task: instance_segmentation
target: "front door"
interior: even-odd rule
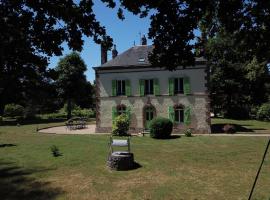
[[[146,107],[145,110],[145,129],[148,130],[149,130],[150,127],[150,123],[151,121],[154,117],[154,108],[152,107]]]

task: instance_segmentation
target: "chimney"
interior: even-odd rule
[[[147,40],[144,34],[143,37],[141,39],[141,45],[147,45]]]
[[[101,44],[101,64],[103,64],[107,62],[107,50],[105,46],[106,45]]]
[[[116,45],[114,45],[114,47],[112,51],[112,59],[113,59],[118,55],[118,51],[116,49]]]

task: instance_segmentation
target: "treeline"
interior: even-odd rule
[[[83,113],[88,116],[94,116],[94,99],[95,97],[94,86],[91,82],[87,81],[86,77],[84,74],[87,68],[84,62],[78,53],[74,52],[61,59],[56,67],[52,69],[45,70],[41,73],[36,69],[24,71],[24,77],[19,78],[14,74],[14,79],[10,76],[4,76],[2,80],[3,85],[7,85],[7,87],[2,89],[0,103],[0,116],[4,115],[12,117],[19,116],[26,118],[32,118],[42,114],[48,114],[44,116],[51,117],[56,117],[71,117],[71,110],[77,110],[74,114],[79,115]],[[88,111],[84,109],[90,109]]]

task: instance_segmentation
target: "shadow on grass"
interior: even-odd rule
[[[60,189],[51,187],[49,182],[40,181],[35,179],[32,175],[35,173],[42,173],[51,169],[42,169],[28,170],[17,166],[13,163],[7,162],[0,162],[0,196],[2,200],[9,199],[9,200],[22,199],[28,200],[32,199],[47,200],[55,199],[59,195],[65,193]]]
[[[211,132],[214,133],[218,134],[219,133],[224,133],[223,128],[226,124],[227,123],[221,123],[219,124],[212,124],[211,127]],[[234,124],[230,124],[232,125],[236,128],[236,132],[254,132],[256,130],[260,130],[258,129],[254,129],[250,128],[250,129],[245,127],[242,125]]]
[[[18,145],[15,144],[0,144],[0,148],[9,147],[13,147]]]
[[[1,124],[3,126],[16,126],[18,124],[23,125],[38,124],[47,123],[51,123],[64,122],[67,120],[63,118],[64,119],[40,119],[36,118],[38,119],[26,120],[20,121],[19,119],[19,121],[14,119],[6,120],[2,121]]]
[[[152,138],[155,139],[160,140],[164,140],[177,139],[182,137],[179,135],[172,135],[166,138]]]
[[[133,168],[130,170],[135,170],[141,168],[142,166],[142,165],[135,161],[134,160]]]

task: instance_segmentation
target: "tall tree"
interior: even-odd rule
[[[67,102],[67,111],[68,109],[67,118],[71,118],[71,110],[72,112],[71,105],[72,101],[76,102],[80,100],[80,97],[84,95],[86,91],[85,88],[87,87],[88,83],[84,74],[84,73],[87,69],[87,68],[84,62],[81,58],[79,54],[75,52],[73,52],[70,54],[65,56],[64,58],[60,59],[60,60],[56,68],[56,72],[58,73],[58,77],[56,81],[56,82],[60,96]]]

